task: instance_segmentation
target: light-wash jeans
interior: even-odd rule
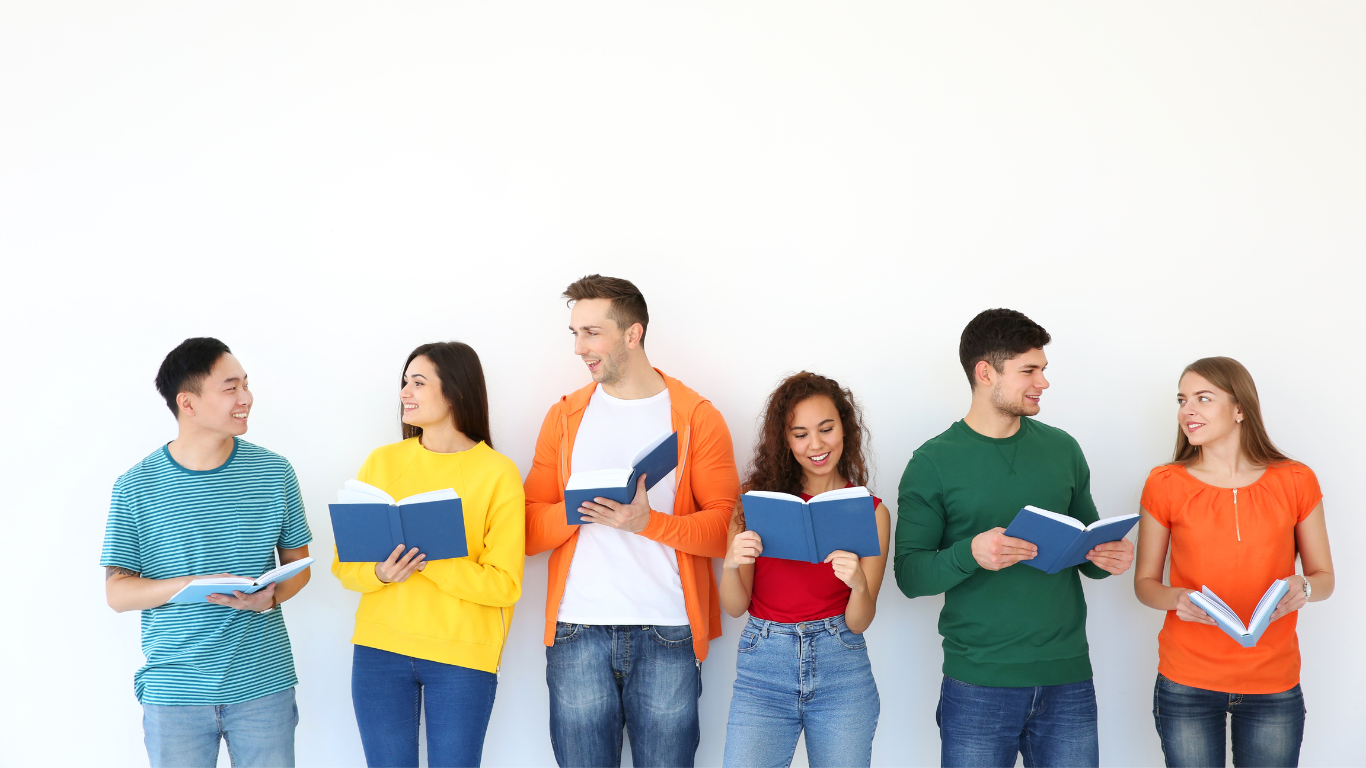
[[[798,738],[804,729],[809,765],[814,766],[870,766],[872,742],[880,712],[880,702],[863,635],[850,632],[842,616],[798,623],[779,623],[750,617],[742,633],[737,656],[737,674],[731,702],[723,762],[724,766],[790,766]]]
[[[295,765],[294,736],[299,717],[293,687],[286,690],[244,702],[225,705],[143,705],[145,742],[152,768],[214,768],[217,763],[220,739],[226,741],[233,768],[291,768]]]

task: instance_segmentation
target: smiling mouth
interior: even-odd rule
[[[418,406],[415,404],[407,403],[403,403],[402,407],[405,412],[416,410]]]
[[[231,414],[232,418],[244,420],[248,417],[248,412],[240,412]]]
[[[1192,422],[1187,422],[1185,426],[1188,432],[1193,432],[1206,425],[1207,424],[1202,423]]]
[[[808,457],[811,462],[815,464],[820,464],[828,460],[831,452],[828,451],[822,454]]]

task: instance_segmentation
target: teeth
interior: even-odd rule
[[[828,451],[826,453],[816,456],[810,457],[812,461],[821,461],[825,459],[830,455]]]

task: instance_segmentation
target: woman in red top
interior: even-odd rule
[[[800,734],[804,729],[810,766],[868,766],[880,705],[862,634],[872,622],[885,567],[890,531],[890,514],[878,498],[873,497],[881,554],[862,558],[845,551],[833,551],[821,564],[759,556],[764,546],[757,533],[745,530],[742,506],[737,504],[720,586],[721,605],[734,618],[749,610],[750,616],[741,638],[723,762],[727,766],[789,766]],[[868,473],[863,447],[866,432],[859,407],[850,392],[831,379],[803,371],[784,380],[768,399],[755,455],[742,491],[761,490],[800,494],[803,500],[827,491],[866,484]]]
[[[1244,367],[1229,357],[1200,359],[1186,368],[1178,384],[1178,434],[1174,462],[1153,469],[1143,490],[1134,589],[1144,605],[1168,612],[1159,640],[1159,665],[1153,713],[1168,766],[1224,766],[1227,720],[1232,719],[1233,762],[1237,766],[1296,766],[1303,734],[1305,707],[1299,684],[1300,659],[1295,627],[1297,611],[1308,602],[1326,599],[1333,591],[1334,579],[1321,495],[1314,472],[1282,454],[1269,439],[1263,425],[1255,383]],[[1268,586],[1283,578],[1290,591],[1277,604],[1267,626],[1253,647],[1245,647],[1223,631],[1189,596],[1207,587],[1247,623]],[[1163,584],[1163,572],[1170,552],[1170,585]],[[1294,573],[1297,554],[1303,575]]]

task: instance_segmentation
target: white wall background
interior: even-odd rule
[[[1055,334],[1043,419],[1075,434],[1092,462],[1094,496],[1105,515],[1134,511],[1147,470],[1170,456],[1175,379],[1184,363],[1209,354],[1235,355],[1257,376],[1274,439],[1319,472],[1337,554],[1338,594],[1300,617],[1308,716],[1304,765],[1359,765],[1363,751],[1362,573],[1353,544],[1366,533],[1357,486],[1363,461],[1361,255],[1366,242],[1366,7],[1349,3],[944,4],[84,3],[10,1],[0,6],[0,210],[4,511],[0,524],[11,567],[0,644],[0,764],[146,764],[130,675],[140,663],[137,616],[107,609],[98,560],[111,482],[175,433],[150,381],[163,354],[187,335],[226,339],[247,366],[258,398],[249,438],[290,458],[301,477],[318,554],[331,549],[325,503],[374,446],[396,439],[395,391],[404,355],[419,342],[460,338],[479,350],[489,374],[495,443],[526,472],[541,416],[556,397],[588,381],[570,347],[561,288],[592,271],[633,278],[651,302],[650,358],[712,399],[728,419],[744,462],[762,398],[784,372],[810,367],[852,386],[867,406],[877,457],[876,491],[889,498],[912,450],[965,412],[968,393],[955,357],[959,330],[981,308],[1023,309]],[[1087,585],[1104,765],[1159,765],[1161,756],[1150,713],[1160,615],[1137,604],[1128,576]],[[869,640],[884,707],[873,757],[878,765],[937,765],[938,599],[905,600],[889,577]],[[300,678],[299,765],[362,764],[349,696],[349,630],[356,600],[321,568],[287,612]],[[530,559],[484,757],[487,765],[550,765],[541,629],[547,559]],[[702,766],[719,763],[740,621],[728,621],[704,668]]]

